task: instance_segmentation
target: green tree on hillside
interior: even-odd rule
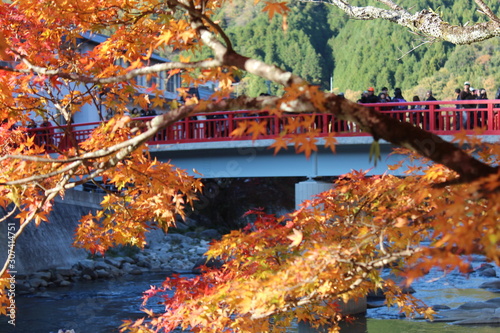
[[[495,52],[491,52],[493,65],[473,68],[459,64],[460,48],[448,42],[434,42],[424,39],[417,34],[409,34],[406,27],[402,27],[383,20],[374,20],[369,22],[349,19],[347,15],[336,7],[317,2],[313,3],[293,2],[289,5],[291,9],[287,18],[288,28],[284,32],[280,18],[276,18],[269,22],[266,14],[256,10],[245,1],[238,0],[228,3],[217,12],[216,17],[223,23],[237,50],[281,67],[294,70],[315,84],[319,84],[325,90],[330,88],[330,78],[333,77],[334,86],[340,91],[353,90],[360,92],[370,86],[374,86],[378,89],[385,85],[391,88],[400,87],[406,90],[412,90],[426,78],[431,78],[444,67],[459,74],[455,77],[470,76],[486,79],[497,79],[496,70]],[[469,0],[443,1],[415,0],[412,11],[427,9],[443,13],[443,19],[451,23],[474,21],[484,22],[485,16],[478,13],[477,8],[471,5]],[[266,83],[249,75],[246,78],[248,93],[254,95],[267,90]],[[294,59],[295,55],[288,55],[292,50],[298,54],[306,55],[311,62],[305,67]],[[378,3],[358,0],[351,2],[358,5]],[[207,56],[211,51],[205,47],[199,58]],[[498,3],[493,3],[492,10],[498,10]],[[452,84],[460,86],[459,78]]]
[[[446,42],[434,42],[419,35],[407,33],[408,27],[402,27],[383,20],[375,20],[368,22],[361,22],[354,19],[343,24],[338,35],[333,36],[329,43],[332,47],[335,66],[333,74],[335,86],[342,90],[351,89],[364,90],[369,84],[386,85],[392,87],[399,86],[405,89],[411,89],[417,85],[426,77],[432,78],[441,68],[445,67],[456,73],[461,73],[457,77],[472,75],[476,77],[487,77],[496,74],[492,67],[474,70],[467,66],[465,60],[459,60],[462,47]],[[447,1],[437,1],[418,0],[412,2],[412,13],[426,9],[442,13],[444,20],[454,24],[470,22],[485,22],[489,17],[478,12],[477,7],[467,0]],[[354,6],[378,5],[383,9],[388,9],[387,5],[380,5],[379,1],[358,1],[344,1]],[[372,68],[388,67],[388,78],[385,70],[383,75],[386,82],[382,79],[373,80]],[[499,11],[499,2],[489,4],[493,12]],[[370,44],[369,39],[379,41],[368,50],[364,44]],[[370,58],[370,52],[380,56],[376,59]],[[474,64],[471,58],[467,56],[467,63]],[[495,43],[492,39],[483,43]],[[355,39],[358,43],[348,43]],[[453,84],[459,85],[458,79]],[[334,5],[340,2],[332,1]],[[362,57],[363,61],[359,58],[358,54]]]
[[[329,78],[333,70],[330,47],[326,44],[332,33],[328,25],[317,23],[321,20],[326,20],[331,9],[323,5],[298,3],[293,5],[287,20],[288,27],[285,31],[282,27],[282,22],[280,18],[275,18],[270,21],[265,14],[256,17],[245,26],[241,26],[237,24],[228,27],[228,33],[232,38],[236,49],[256,56],[256,57],[284,68],[295,71],[312,83],[320,85],[324,89],[329,89]],[[267,91],[267,86],[260,80],[249,75],[246,79],[252,94],[259,91]],[[302,61],[303,57],[307,58],[307,64]],[[224,13],[219,15],[228,15]]]

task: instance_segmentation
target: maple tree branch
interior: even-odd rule
[[[420,155],[429,159],[436,163],[444,165],[458,174],[461,182],[469,182],[498,172],[499,168],[491,166],[476,159],[452,143],[446,141],[437,135],[422,129],[409,123],[402,122],[389,116],[345,99],[340,98],[331,93],[327,98],[326,107],[329,112],[339,118],[357,123],[363,131],[370,133],[376,141],[382,139],[395,145],[406,148],[416,152]]]
[[[183,106],[177,109],[155,117],[145,124],[147,129],[133,138],[119,143],[113,146],[86,153],[64,160],[57,160],[18,155],[8,155],[0,157],[1,161],[9,158],[39,162],[54,163],[70,163],[68,166],[46,174],[27,177],[21,179],[3,182],[0,185],[18,185],[27,183],[56,176],[77,168],[83,164],[83,161],[93,160],[106,157],[115,154],[112,158],[95,166],[97,167],[90,176],[85,178],[88,180],[95,178],[102,172],[114,166],[120,161],[133,151],[153,137],[158,131],[191,114],[196,110],[196,106]],[[214,112],[217,106],[213,106]]]
[[[24,230],[33,220],[36,214],[44,210],[43,205],[44,207],[45,203],[50,201],[59,193],[55,192],[47,195],[43,197],[43,198],[34,211],[31,212],[24,222],[24,223],[20,224],[19,228],[16,232],[12,237],[12,245],[9,245],[9,249],[7,257],[1,270],[0,271],[0,276],[3,276],[8,269],[10,263],[15,257],[15,247],[17,243],[17,240]]]
[[[440,15],[430,10],[422,10],[413,14],[396,5],[391,0],[379,1],[392,9],[385,9],[372,6],[354,6],[347,0],[305,0],[311,2],[319,2],[334,5],[343,11],[353,19],[368,20],[382,19],[390,21],[407,28],[413,32],[419,33],[431,38],[450,42],[458,45],[469,44],[500,36],[500,20],[482,0],[474,0],[481,10],[492,21],[479,23],[469,26],[464,26],[452,25],[442,19]]]
[[[333,254],[328,257],[322,256],[321,261],[316,271],[322,271],[333,262],[337,265],[339,263],[347,265],[352,265],[352,269],[346,272],[343,280],[356,279],[344,288],[328,295],[330,299],[334,297],[338,299],[344,294],[351,292],[361,285],[367,278],[370,272],[382,268],[403,258],[407,258],[423,250],[418,247],[386,254],[369,262],[357,262],[353,259],[345,259]],[[315,289],[309,294],[299,298],[288,297],[286,300],[287,304],[283,308],[271,310],[264,313],[254,314],[250,315],[252,319],[260,319],[268,317],[279,312],[287,312],[298,306],[303,306],[316,301],[323,301],[325,297],[318,294]],[[304,280],[299,284],[294,285],[293,289],[299,288],[303,285],[310,283],[315,283],[318,279],[316,275],[307,280]]]
[[[228,36],[220,26],[214,22],[206,15],[203,12],[205,8],[194,7],[191,3],[185,1],[181,1],[171,0],[168,2],[178,6],[186,10],[191,16],[193,18],[201,19],[206,22],[213,28],[217,31],[225,43],[225,46],[229,52],[233,52],[233,48],[232,43]]]
[[[269,80],[287,87],[293,84],[305,84],[306,81],[290,72],[285,71],[273,65],[270,65],[259,60],[243,56],[222,44],[210,30],[205,26],[200,18],[196,17],[192,17],[192,27],[198,32],[203,43],[209,47],[214,51],[215,59],[218,59],[223,65],[230,66],[234,66],[249,73],[257,75],[265,79]]]
[[[21,69],[11,68],[7,66],[0,66],[0,70],[8,71],[27,74],[32,73],[49,76],[57,76],[61,78],[84,83],[103,84],[107,84],[128,81],[138,76],[158,73],[164,71],[175,69],[184,69],[207,68],[217,67],[222,65],[220,61],[212,59],[209,59],[196,62],[170,62],[157,64],[134,69],[123,75],[119,75],[102,78],[81,74],[66,72],[60,69],[51,69],[35,65],[25,58],[23,57],[21,61],[26,65],[27,69]]]
[[[19,185],[37,181],[40,180],[45,179],[66,173],[76,168],[82,164],[82,160],[78,160],[61,169],[49,173],[38,175],[34,175],[32,176],[10,181],[0,182],[0,186],[11,185]]]
[[[8,213],[5,208],[1,207],[3,208],[5,212],[3,216],[2,217],[1,219],[0,217],[0,223],[4,222],[6,220],[16,212],[17,208],[15,205]]]

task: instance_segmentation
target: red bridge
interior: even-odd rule
[[[500,100],[471,100],[467,101],[444,101],[364,104],[399,120],[410,123],[440,135],[450,135],[462,130],[472,133],[476,128],[483,128],[483,135],[500,135]],[[199,114],[195,117],[186,118],[157,133],[150,143],[155,145],[182,143],[189,143],[215,141],[252,140],[251,136],[234,137],[229,134],[237,128],[239,122],[253,120],[260,122],[265,122],[266,134],[259,135],[258,139],[267,139],[278,136],[290,118],[311,116],[307,114],[287,114],[280,118],[261,111],[239,111],[219,112],[203,114]],[[65,135],[65,126],[42,127],[28,130],[36,134],[36,143],[45,144],[49,152],[54,152],[65,149],[73,141],[77,143],[85,140],[100,122],[73,124],[71,128],[72,136]],[[333,132],[339,137],[368,136],[359,130],[355,124],[335,119],[332,115],[324,114],[315,114],[313,126],[319,133],[319,137],[323,137]],[[152,117],[143,117],[134,119],[146,121]]]

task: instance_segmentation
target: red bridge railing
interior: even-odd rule
[[[500,100],[474,100],[472,101],[444,101],[364,104],[401,121],[407,122],[440,135],[454,134],[459,131],[464,130],[471,133],[475,128],[482,128],[485,135],[500,135]],[[206,114],[199,114],[195,117],[186,118],[157,133],[150,143],[155,144],[167,144],[215,141],[248,140],[253,138],[249,135],[234,137],[229,134],[243,121],[255,121],[262,122],[266,133],[259,135],[258,139],[272,138],[279,134],[290,120],[297,121],[297,118],[304,119],[312,114],[286,114],[280,118],[264,112],[243,110],[241,111],[218,112]],[[28,130],[35,134],[36,143],[45,145],[48,151],[58,151],[85,140],[95,127],[99,126],[100,122],[90,123],[72,124],[69,132],[66,127],[47,127]],[[315,128],[319,133],[319,137],[335,132],[338,137],[367,136],[353,123],[340,120],[331,115],[325,114],[314,114],[314,121],[309,124],[309,128]],[[135,120],[148,121],[152,117],[142,117]]]

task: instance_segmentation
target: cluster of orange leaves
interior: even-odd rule
[[[192,205],[202,187],[202,183],[183,170],[178,169],[169,163],[163,163],[151,159],[147,151],[142,147],[133,152],[114,166],[101,173],[102,181],[110,189],[101,202],[102,209],[94,213],[90,213],[82,218],[76,232],[75,245],[89,250],[93,253],[98,252],[102,254],[110,247],[127,244],[143,248],[146,243],[145,239],[147,231],[154,226],[160,227],[166,230],[170,227],[175,226],[176,221],[185,217],[186,205]],[[130,124],[134,125],[130,117],[112,118],[93,132],[91,137],[80,145],[83,150],[90,151],[97,149],[95,143],[100,142],[99,149],[124,141],[134,135],[130,131]],[[100,159],[95,159],[94,164],[104,163],[111,157],[107,157]]]
[[[321,137],[321,142],[318,138],[321,131],[321,126],[331,126],[334,122],[333,116],[329,115],[326,122],[321,118],[321,114],[304,115],[299,113],[284,113],[279,107],[261,111],[262,114],[277,115],[280,119],[278,123],[274,123],[265,117],[261,120],[257,121],[239,121],[235,130],[230,134],[235,137],[248,136],[255,140],[267,135],[268,127],[274,126],[278,126],[280,130],[279,136],[273,137],[274,142],[270,145],[269,149],[273,149],[275,154],[282,150],[288,149],[292,145],[297,153],[303,153],[308,159],[312,153],[318,150],[318,145],[321,145],[335,153],[335,147],[337,142],[336,133],[329,128],[326,135]],[[320,93],[317,86],[297,85],[292,85],[292,87],[286,88],[284,96],[280,100],[280,105],[289,103],[306,96],[314,105],[320,111],[324,111],[324,94]]]
[[[255,222],[242,230],[232,232],[210,246],[207,256],[225,262],[221,269],[206,269],[202,275],[192,279],[175,276],[166,279],[162,286],[155,286],[144,294],[144,307],[148,317],[135,322],[126,322],[122,328],[136,333],[159,329],[169,332],[179,327],[197,332],[285,332],[293,320],[306,320],[318,325],[328,324],[333,332],[338,328],[335,324],[343,317],[335,304],[364,297],[368,292],[384,290],[388,306],[395,305],[408,315],[419,313],[431,318],[434,312],[419,300],[402,292],[402,287],[421,277],[434,268],[447,272],[457,269],[466,275],[470,266],[469,255],[480,252],[490,260],[500,264],[500,226],[498,222],[500,203],[498,192],[482,192],[492,179],[483,179],[470,184],[441,188],[434,185],[455,176],[445,168],[416,159],[409,154],[407,176],[399,177],[389,175],[367,176],[365,172],[353,172],[338,179],[329,191],[322,193],[288,216],[274,216],[261,210],[248,212],[255,217]],[[500,149],[497,145],[482,145],[482,150],[490,158],[497,159]],[[165,303],[166,312],[154,313],[148,307],[149,301]],[[393,165],[392,170],[398,169],[402,165]],[[401,155],[409,152],[400,150]]]

